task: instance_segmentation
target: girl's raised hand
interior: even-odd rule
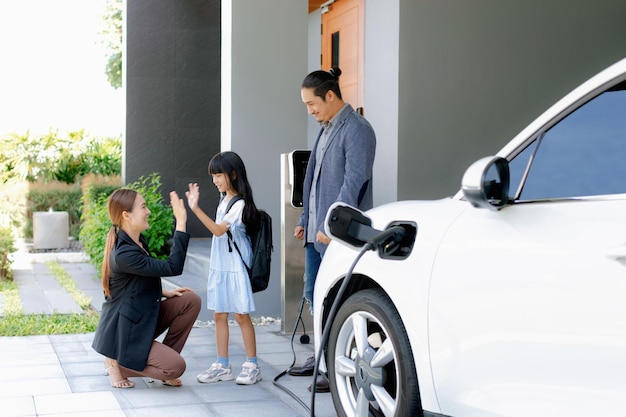
[[[188,190],[185,194],[187,198],[188,204],[191,210],[195,210],[198,206],[199,196],[199,185],[196,183],[189,183],[188,188],[189,186],[189,192]]]

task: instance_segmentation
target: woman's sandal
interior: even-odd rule
[[[115,388],[126,389],[135,387],[135,383],[131,381],[126,378],[122,378],[120,369],[117,365],[117,362],[109,358],[105,358],[105,375],[109,375],[111,386]],[[113,378],[118,379],[118,380],[114,382]]]
[[[177,379],[169,380],[162,380],[162,384],[168,386],[175,387],[179,387],[183,385],[182,381],[180,379],[176,378]]]

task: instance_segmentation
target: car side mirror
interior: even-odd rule
[[[462,180],[462,190],[465,197],[474,207],[481,208],[488,208],[492,210],[499,210],[510,202],[508,196],[510,181],[510,177],[508,161],[504,158],[497,156],[490,156],[478,160],[467,169]]]

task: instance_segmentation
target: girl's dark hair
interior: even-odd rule
[[[209,163],[208,170],[210,175],[223,173],[227,175],[232,187],[236,193],[242,196],[245,202],[245,205],[242,216],[242,220],[248,231],[257,227],[259,222],[259,215],[253,197],[253,193],[247,178],[246,168],[241,158],[237,153],[230,151],[224,151],[213,156]]]
[[[333,91],[336,96],[340,99],[342,99],[342,97],[339,85],[339,77],[341,74],[341,70],[337,67],[333,67],[328,71],[318,70],[312,72],[305,77],[302,83],[302,88],[313,88],[315,96],[321,97],[324,102],[327,91]]]

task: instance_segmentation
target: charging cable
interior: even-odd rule
[[[369,250],[375,248],[372,243],[368,242],[359,253],[353,262],[340,287],[332,305],[331,306],[327,320],[328,325],[324,327],[320,344],[316,357],[315,365],[313,375],[313,380],[311,388],[311,395],[310,416],[315,417],[315,389],[321,356],[328,342],[330,331],[330,323],[332,323],[335,317],[337,308],[338,302],[342,297],[351,279],[353,271],[362,256]]]
[[[302,327],[306,335],[306,331],[304,328],[304,323],[302,319],[302,313],[305,301],[305,297],[302,297],[300,302],[299,307],[298,317],[296,321],[291,335],[291,339],[290,344],[293,356],[292,362],[287,369],[283,371],[274,378],[273,382],[275,386],[276,386],[288,394],[308,411],[310,411],[309,407],[298,397],[294,393],[278,382],[279,379],[288,373],[288,370],[295,365],[296,359],[296,355],[294,347],[294,339],[299,323],[302,323]],[[313,392],[315,390],[312,388]]]
[[[313,380],[311,386],[311,392],[310,407],[307,407],[305,403],[292,392],[277,382],[279,378],[285,375],[290,367],[294,366],[296,358],[295,351],[293,347],[293,341],[302,312],[305,299],[303,297],[300,303],[299,310],[299,314],[291,336],[291,346],[293,354],[293,361],[289,368],[281,373],[274,378],[274,384],[287,393],[305,408],[310,413],[310,417],[315,417],[315,398],[317,377],[322,354],[326,347],[330,333],[330,325],[334,320],[338,307],[338,303],[342,298],[345,291],[352,277],[354,269],[362,257],[367,251],[376,249],[380,244],[387,245],[396,244],[401,241],[405,233],[405,229],[400,226],[393,226],[386,230],[382,231],[377,231],[378,233],[370,238],[357,255],[350,267],[337,293],[331,306],[326,322],[328,325],[324,327],[318,350],[315,359],[315,364],[313,374]]]
[[[316,356],[315,365],[313,373],[313,381],[311,387],[311,402],[309,407],[294,393],[278,382],[280,378],[287,374],[289,368],[295,365],[296,356],[293,343],[298,324],[301,318],[305,298],[303,297],[300,301],[298,319],[294,327],[291,337],[291,347],[293,355],[293,360],[290,366],[275,377],[273,381],[273,384],[288,394],[300,404],[303,408],[309,412],[311,417],[315,417],[315,388],[317,380],[317,376],[319,369],[319,363],[321,359],[321,355],[327,343],[329,335],[329,325],[324,329],[319,349]],[[350,268],[339,290],[330,310],[327,322],[330,323],[336,314],[338,300],[341,298],[352,276],[352,272],[360,259],[368,250],[372,249],[373,245],[368,243],[359,253]]]

